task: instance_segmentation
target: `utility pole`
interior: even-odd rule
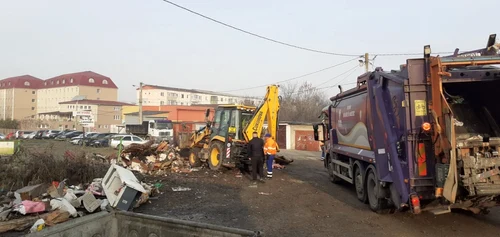
[[[365,71],[368,72],[369,70],[369,54],[367,53],[365,53],[365,57],[364,55],[365,58],[364,62],[365,66]]]
[[[142,98],[143,90],[142,92],[143,87],[143,83],[141,82],[140,81],[139,92],[139,121],[141,125],[143,122],[143,110],[142,105],[143,103]]]

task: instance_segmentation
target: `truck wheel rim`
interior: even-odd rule
[[[213,166],[217,166],[219,163],[219,154],[220,154],[218,150],[219,149],[214,148],[213,150],[212,148],[211,155],[211,163]]]

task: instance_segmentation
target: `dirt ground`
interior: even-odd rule
[[[284,170],[275,170],[273,179],[253,187],[248,176],[238,177],[236,171],[213,172],[205,169],[187,174],[170,174],[160,177],[145,177],[138,174],[138,178],[164,185],[159,189],[163,194],[153,198],[147,203],[134,210],[135,212],[169,217],[252,230],[261,230],[268,236],[386,236],[409,237],[426,235],[437,236],[500,236],[500,209],[492,209],[490,214],[485,216],[475,216],[462,213],[454,213],[437,216],[430,214],[414,215],[407,213],[381,215],[371,212],[367,205],[361,203],[357,200],[352,186],[348,184],[338,185],[330,183],[320,160],[318,152],[287,151],[283,150],[282,155],[296,160]],[[40,147],[48,147],[56,153],[62,153],[69,149],[82,149],[64,142],[46,141],[30,142],[26,144],[31,149],[40,149]],[[107,148],[84,148],[89,152],[95,152],[107,155],[117,151]],[[191,188],[187,191],[172,191],[173,186]]]
[[[248,177],[237,178],[234,171],[227,171],[223,173],[214,173],[204,170],[186,175],[170,175],[162,179],[162,193],[157,200],[151,200],[150,204],[139,207],[135,212],[164,216],[240,228],[264,231],[266,236],[378,236],[419,237],[423,235],[442,236],[498,236],[500,229],[500,210],[493,209],[488,216],[473,216],[460,213],[454,213],[437,216],[430,214],[414,215],[407,213],[381,215],[371,212],[367,205],[357,201],[352,185],[336,185],[329,182],[326,172],[318,158],[319,152],[282,151],[285,156],[296,160],[285,169],[274,171],[273,179],[252,188]],[[191,191],[173,192],[171,187],[189,187]]]

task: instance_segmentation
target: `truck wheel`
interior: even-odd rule
[[[361,170],[359,166],[355,166],[354,175],[354,180],[355,188],[358,200],[362,202],[363,203],[367,203],[366,185],[365,184]]]
[[[217,170],[221,167],[222,163],[221,156],[223,149],[223,145],[222,143],[217,141],[218,142],[213,142],[210,146],[210,150],[208,162],[209,166],[211,170]]]
[[[201,161],[198,156],[199,150],[200,149],[192,149],[189,155],[189,162],[192,168],[193,167],[199,167],[201,165]]]
[[[327,157],[328,161],[328,167],[327,167],[329,175],[329,178],[332,183],[339,183],[342,179],[334,174],[333,172],[335,169],[335,164],[333,163],[333,159],[337,157],[336,153],[335,155],[334,153],[333,157]]]
[[[380,186],[380,183],[378,179],[373,170],[374,169],[370,169],[367,176],[366,183],[366,190],[368,202],[371,210],[378,213],[382,214],[383,213],[388,213],[392,210],[388,209],[387,208],[387,202],[384,198],[380,198],[378,197],[378,193],[380,189],[379,184]]]

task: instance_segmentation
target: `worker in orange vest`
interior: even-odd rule
[[[266,160],[267,172],[267,178],[272,178],[272,174],[273,164],[274,159],[277,152],[277,145],[275,141],[273,139],[270,134],[266,134],[265,137],[264,152],[267,158]]]

